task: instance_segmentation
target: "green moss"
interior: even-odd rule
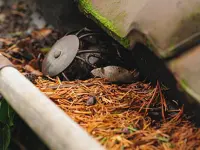
[[[187,89],[188,87],[188,85],[186,81],[182,79],[180,82],[181,85],[183,89]]]
[[[113,23],[106,18],[102,16],[94,9],[92,5],[91,0],[80,0],[80,2],[79,2],[81,7],[84,12],[84,13],[89,14],[91,14],[96,19],[103,25],[111,31],[117,35],[120,36],[118,31],[117,29],[113,24]]]
[[[130,43],[129,39],[125,37],[126,38],[119,36],[121,35],[119,30],[117,29],[113,23],[114,22],[112,22],[103,16],[99,14],[99,12],[94,9],[92,5],[91,0],[80,0],[79,3],[79,7],[82,12],[83,10],[83,12],[86,16],[90,17],[95,21],[96,21],[98,25],[100,25],[102,29],[103,29],[111,36],[122,44],[125,48],[129,48],[130,44]]]
[[[130,44],[130,42],[128,38],[120,38],[120,41],[119,39],[120,44],[122,44],[125,48],[129,48]]]

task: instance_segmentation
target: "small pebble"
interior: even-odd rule
[[[37,78],[38,77],[34,74],[30,73],[25,73],[24,75],[27,79],[33,83],[35,83],[35,81]]]
[[[91,97],[87,100],[86,105],[88,106],[95,105],[97,101],[95,97]]]
[[[154,119],[152,122],[152,124],[153,128],[157,130],[161,127],[160,123],[155,121]]]
[[[122,131],[124,134],[130,134],[130,132],[128,128],[123,128]]]
[[[145,87],[141,84],[138,84],[137,83],[136,88],[141,89]]]

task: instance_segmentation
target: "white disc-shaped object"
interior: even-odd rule
[[[65,36],[57,41],[53,46],[49,53],[46,56],[43,62],[42,67],[42,71],[44,75],[55,76],[59,74],[63,71],[71,64],[75,57],[78,51],[79,47],[79,40],[77,36],[75,35],[67,35],[69,36]]]

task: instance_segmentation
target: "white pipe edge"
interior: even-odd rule
[[[104,150],[103,146],[102,146],[83,129],[76,123],[58,107],[46,96],[16,69],[12,67],[6,67],[0,70],[0,92],[9,104],[20,116],[29,126],[44,142],[51,150]]]

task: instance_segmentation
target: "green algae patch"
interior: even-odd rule
[[[189,87],[188,83],[184,80],[182,79],[180,82],[183,88],[183,89],[187,89]]]
[[[120,44],[122,44],[125,48],[129,48],[130,46],[130,40],[127,38],[122,38],[119,40]]]
[[[120,36],[120,35],[117,28],[115,27],[113,23],[106,18],[102,16],[94,9],[92,5],[91,0],[80,0],[79,5],[80,3],[81,9],[82,10],[85,12],[83,13],[90,14],[96,19],[105,27],[114,33],[118,36]]]
[[[130,44],[130,43],[129,39],[125,37],[121,37],[120,31],[115,27],[114,23],[109,20],[103,16],[99,14],[99,12],[93,8],[91,1],[92,0],[80,0],[79,3],[79,7],[80,11],[82,11],[86,16],[91,18],[92,19],[103,29],[111,36],[116,40],[122,45],[126,48],[129,48]]]

